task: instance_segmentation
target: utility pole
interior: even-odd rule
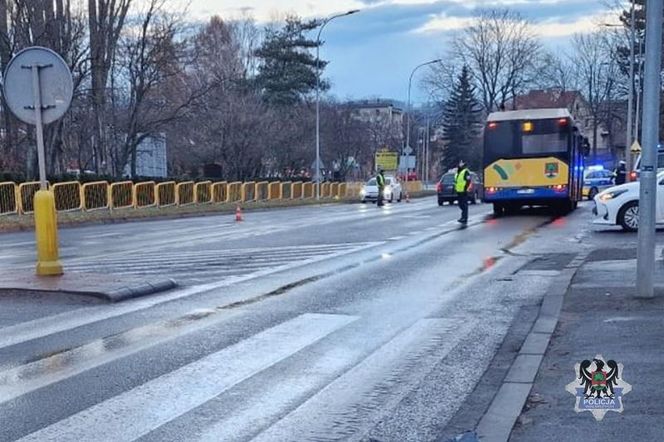
[[[643,142],[640,178],[639,220],[637,262],[637,297],[644,298],[654,298],[655,249],[655,231],[657,179],[657,147],[659,140],[659,128],[661,76],[662,27],[663,0],[648,0],[646,12],[646,37],[643,112]]]
[[[433,64],[442,62],[442,59],[437,59],[430,61],[417,65],[412,71],[409,80],[408,89],[407,112],[406,146],[404,148],[403,156],[410,155],[405,152],[410,148],[410,135],[411,101],[411,97],[412,81],[415,74],[417,70],[425,66]],[[406,170],[406,187],[408,187],[408,167]],[[416,171],[415,167],[413,171]],[[408,191],[405,193],[408,194]]]
[[[321,80],[320,51],[321,42],[320,38],[323,30],[328,23],[337,18],[348,16],[359,12],[359,10],[352,10],[345,13],[332,16],[324,20],[321,24],[316,41],[316,121],[316,151],[315,170],[316,190],[316,199],[320,201],[320,188],[321,184],[320,169],[320,110]]]

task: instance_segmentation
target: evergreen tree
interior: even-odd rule
[[[266,38],[256,54],[261,60],[256,81],[257,86],[268,103],[278,105],[292,105],[302,100],[303,96],[315,91],[317,82],[317,67],[323,69],[327,63],[320,60],[318,67],[316,57],[312,52],[320,43],[305,36],[307,33],[317,28],[320,23],[314,20],[304,22],[296,17],[289,17],[282,28],[267,31]],[[325,90],[329,87],[322,81],[320,89]]]
[[[462,159],[472,168],[476,170],[481,166],[481,158],[479,138],[481,131],[481,105],[476,97],[475,88],[471,82],[471,74],[468,67],[464,66],[443,109],[443,121],[444,143],[442,163],[445,171],[457,166],[458,162]]]

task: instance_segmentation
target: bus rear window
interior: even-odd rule
[[[533,155],[549,153],[554,153],[567,152],[568,148],[568,139],[565,133],[555,133],[553,134],[538,134],[528,135],[524,134],[522,141],[522,145],[523,153],[527,155]]]
[[[485,148],[490,150],[493,156],[497,158],[509,158],[518,155],[519,145],[517,126],[516,126],[515,122],[509,121],[494,123],[488,127],[485,132]]]
[[[522,153],[526,155],[532,155],[568,152],[569,128],[568,123],[563,122],[561,126],[560,120],[539,120],[534,122],[531,132],[523,132],[522,137]]]

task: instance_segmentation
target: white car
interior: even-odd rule
[[[403,192],[401,184],[399,180],[392,176],[385,176],[385,186],[383,194],[383,199],[391,203],[395,200],[400,203],[403,197]],[[360,193],[362,203],[369,201],[376,202],[378,195],[378,189],[375,177],[367,181]]]
[[[639,213],[640,182],[631,182],[623,185],[612,187],[600,193],[594,198],[595,206],[593,212],[596,217],[594,224],[619,225],[626,231],[638,231]],[[657,174],[657,201],[656,220],[657,224],[664,224],[664,171]]]

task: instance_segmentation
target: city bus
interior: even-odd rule
[[[484,137],[483,166],[485,192],[484,201],[493,205],[495,215],[498,216],[518,210],[524,206],[546,206],[561,214],[567,213],[575,209],[582,196],[584,157],[588,153],[587,141],[581,136],[568,109],[534,109],[491,113],[487,120]]]

